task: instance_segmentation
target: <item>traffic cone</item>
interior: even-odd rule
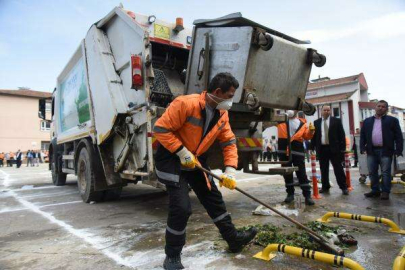
[[[311,165],[312,173],[313,191],[313,198],[316,199],[320,199],[322,198],[319,193],[318,187],[318,183],[316,173],[316,157],[313,153],[311,156]]]

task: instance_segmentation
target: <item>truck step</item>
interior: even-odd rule
[[[74,155],[63,155],[62,158],[64,160],[74,160]]]
[[[74,169],[62,168],[62,172],[65,173],[71,174],[75,174],[75,170]]]

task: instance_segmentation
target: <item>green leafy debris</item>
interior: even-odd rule
[[[275,226],[271,224],[259,224],[255,225],[247,226],[238,229],[244,231],[249,229],[254,226],[258,231],[257,235],[254,241],[257,245],[266,246],[270,244],[284,244],[297,247],[319,251],[324,251],[320,245],[316,242],[312,240],[310,236],[306,233],[301,231],[287,234],[282,231],[282,228]],[[310,222],[305,225],[315,232],[324,236],[329,233],[337,233],[339,226],[334,226],[326,225],[320,222],[314,221],[315,222]],[[340,246],[345,248],[347,246],[341,245]]]

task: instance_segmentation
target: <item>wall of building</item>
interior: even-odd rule
[[[360,128],[360,121],[361,121],[360,117],[360,113],[359,102],[362,101],[362,92],[364,92],[364,90],[362,91],[357,91],[352,95],[350,99],[352,100],[353,106],[353,112],[354,130],[355,132],[356,128]],[[365,92],[367,92],[366,90]],[[360,89],[360,86],[359,87]]]
[[[361,90],[360,93],[360,101],[365,102],[369,102],[368,90]]]
[[[350,92],[355,91],[360,89],[359,83],[358,82],[354,82],[348,84],[328,87],[315,90],[310,90],[307,92],[306,99],[321,97]]]
[[[50,131],[41,131],[41,120],[38,116],[38,99],[36,98],[6,95],[0,95],[0,106],[1,110],[0,117],[0,152],[10,152],[8,151],[16,152],[19,148],[21,151],[34,150],[41,150],[41,142],[50,142]]]

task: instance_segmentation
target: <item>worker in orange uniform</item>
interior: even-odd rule
[[[5,155],[3,151],[1,154],[0,152],[0,167],[4,167],[4,163]]]
[[[280,161],[288,161],[291,154],[292,156],[292,160],[286,164],[281,165],[284,167],[289,167],[293,166],[298,167],[298,171],[296,171],[296,175],[299,181],[300,186],[304,196],[306,205],[313,205],[315,204],[311,197],[311,187],[306,174],[305,163],[305,152],[303,144],[304,140],[308,140],[312,139],[315,129],[313,125],[308,128],[305,119],[297,117],[296,111],[289,110],[287,111],[291,145],[291,149],[288,148],[288,144],[287,123],[282,123],[278,124],[278,150]],[[284,175],[287,196],[284,202],[286,203],[290,203],[294,201],[294,191],[295,193],[293,178],[293,174]]]
[[[238,81],[229,73],[219,73],[212,79],[207,90],[199,94],[180,96],[173,101],[162,116],[156,122],[154,128],[154,134],[159,143],[155,157],[156,173],[160,182],[166,185],[169,198],[169,210],[166,231],[166,244],[165,249],[166,257],[163,265],[164,269],[183,269],[180,256],[186,237],[186,226],[191,213],[191,208],[188,185],[189,184],[228,244],[231,252],[238,252],[253,239],[257,232],[255,228],[245,232],[237,232],[225,205],[222,196],[212,178],[194,167],[197,163],[208,169],[206,162],[206,152],[217,139],[222,149],[224,159],[225,171],[221,176],[220,187],[224,186],[232,190],[236,187],[235,175],[238,159],[235,135],[232,131],[229,123],[228,112],[232,105],[235,92],[239,85]]]

